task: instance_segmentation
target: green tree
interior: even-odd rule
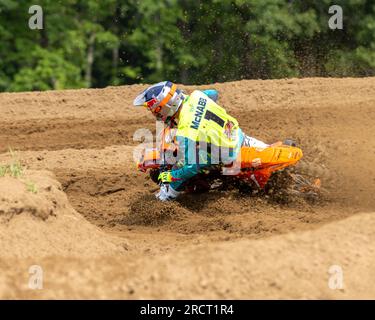
[[[154,82],[167,79],[178,82],[198,84],[247,78],[277,78],[297,76],[366,76],[375,75],[375,7],[373,0],[339,0],[334,3],[342,6],[344,13],[344,30],[331,30],[328,26],[328,8],[333,4],[331,0],[314,1],[274,0],[93,0],[41,0],[37,3],[44,9],[44,27],[41,31],[28,29],[29,7],[35,3],[30,0],[0,0],[0,91],[42,90],[87,87],[100,87],[141,82]]]

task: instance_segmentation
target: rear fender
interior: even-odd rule
[[[241,168],[250,168],[261,169],[268,168],[273,171],[281,169],[284,167],[295,164],[302,158],[303,154],[301,148],[283,145],[282,145],[280,146],[271,146],[264,149],[260,149],[252,147],[242,147],[241,152],[237,161],[241,161]]]

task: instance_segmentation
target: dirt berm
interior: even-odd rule
[[[17,160],[22,164],[23,172],[17,179],[6,175],[0,179],[0,298],[9,298],[330,298],[374,298],[375,260],[375,178],[373,165],[375,153],[375,78],[349,79],[312,79],[261,80],[241,81],[198,87],[184,87],[188,92],[196,88],[214,87],[220,91],[219,103],[238,119],[245,132],[269,143],[293,137],[305,153],[298,169],[320,178],[326,195],[319,202],[290,201],[276,202],[272,199],[251,197],[232,191],[183,196],[179,201],[167,204],[158,203],[154,198],[155,185],[141,173],[135,171],[133,149],[140,141],[133,141],[133,134],[138,128],[156,129],[151,117],[144,109],[134,109],[130,103],[145,86],[138,85],[94,90],[74,90],[46,92],[0,94],[0,166],[6,166]],[[43,290],[29,289],[29,267],[39,265],[43,271]],[[333,290],[329,286],[333,279],[343,279],[343,289]],[[11,154],[7,151],[9,147],[16,151]]]

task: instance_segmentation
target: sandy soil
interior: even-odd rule
[[[247,133],[270,143],[290,137],[297,140],[305,155],[298,168],[321,178],[327,195],[319,203],[291,202],[280,204],[268,199],[245,196],[234,192],[214,192],[197,196],[188,195],[171,204],[157,203],[153,195],[156,186],[142,174],[135,171],[133,149],[139,142],[133,141],[133,133],[141,127],[155,131],[154,119],[143,109],[135,110],[131,104],[133,97],[145,87],[139,85],[93,90],[76,90],[36,93],[0,94],[0,166],[13,160],[7,151],[9,147],[17,150],[16,156],[26,169],[22,179],[6,177],[0,179],[0,298],[315,298],[375,298],[374,280],[375,180],[373,163],[375,150],[375,78],[351,79],[312,79],[245,81],[211,85],[220,91],[220,103],[236,116]],[[44,268],[43,290],[33,290],[28,287],[29,267],[36,264]],[[329,267],[339,264],[344,274],[344,288],[336,291],[329,288]],[[39,191],[35,194],[26,189],[31,180]],[[185,87],[188,92],[195,88]]]

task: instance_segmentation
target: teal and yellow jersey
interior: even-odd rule
[[[172,183],[172,188],[178,190],[182,183],[195,175],[205,167],[216,164],[233,162],[236,158],[240,150],[243,139],[243,134],[236,119],[228,114],[225,109],[221,107],[214,101],[207,96],[204,92],[196,90],[189,96],[185,100],[181,109],[177,126],[176,136],[176,140],[179,150],[178,166],[172,172],[173,177],[180,180]]]

